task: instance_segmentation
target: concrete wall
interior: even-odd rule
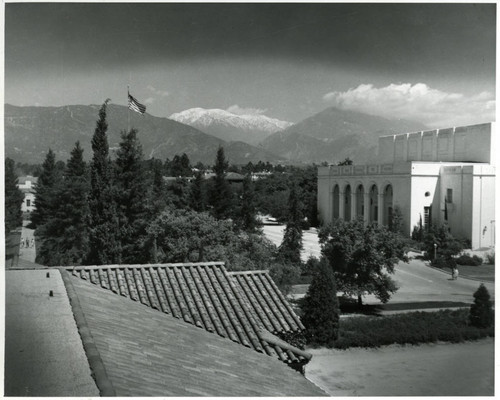
[[[473,248],[481,248],[494,246],[495,234],[495,174],[494,167],[490,166],[479,166],[474,166],[472,178],[473,182],[472,209],[472,244]]]
[[[441,169],[440,194],[440,198],[439,202],[441,210],[447,210],[448,219],[445,221],[444,212],[441,213],[440,224],[447,223],[451,232],[455,237],[462,238],[472,238],[472,190],[473,186],[472,177],[473,166],[462,166],[446,166]],[[449,197],[450,191],[452,195],[451,200]]]
[[[441,166],[438,164],[416,163],[412,163],[411,184],[411,205],[409,218],[410,224],[409,230],[410,234],[414,227],[419,225],[421,219],[424,225],[424,211],[425,207],[432,206],[431,224],[439,223],[439,217],[440,213],[439,208],[439,173]]]
[[[494,122],[476,125],[432,130],[413,133],[385,136],[379,138],[379,149],[378,158],[380,163],[389,163],[411,161],[469,162],[479,162],[488,163],[493,162],[495,153],[494,135],[496,126]]]

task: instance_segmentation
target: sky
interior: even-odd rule
[[[260,114],[296,123],[329,107],[353,110],[379,116],[414,120],[435,128],[491,121],[495,119],[496,4],[361,3],[217,3],[101,3],[5,3],[5,103],[22,106],[57,106],[75,104],[101,104],[107,97],[117,104],[127,105],[127,84],[133,96],[146,105],[148,114],[163,117],[194,107],[222,109],[241,114]]]

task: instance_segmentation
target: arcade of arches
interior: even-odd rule
[[[366,224],[381,221],[383,225],[390,226],[392,221],[393,205],[393,188],[391,184],[380,185],[380,189],[375,183],[365,187],[362,183],[354,185],[348,183],[341,185],[335,183],[331,195],[331,200],[333,220],[338,219],[342,219],[347,221],[362,217]]]

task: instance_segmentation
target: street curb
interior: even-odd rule
[[[84,348],[88,361],[101,397],[114,397],[116,394],[114,387],[109,379],[100,355],[88,325],[77,295],[68,272],[63,268],[58,268],[64,283],[72,309],[77,326]]]

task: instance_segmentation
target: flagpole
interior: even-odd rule
[[[130,107],[128,107],[129,97],[129,85],[127,85],[127,104],[128,114],[128,118],[127,135],[130,130]]]

